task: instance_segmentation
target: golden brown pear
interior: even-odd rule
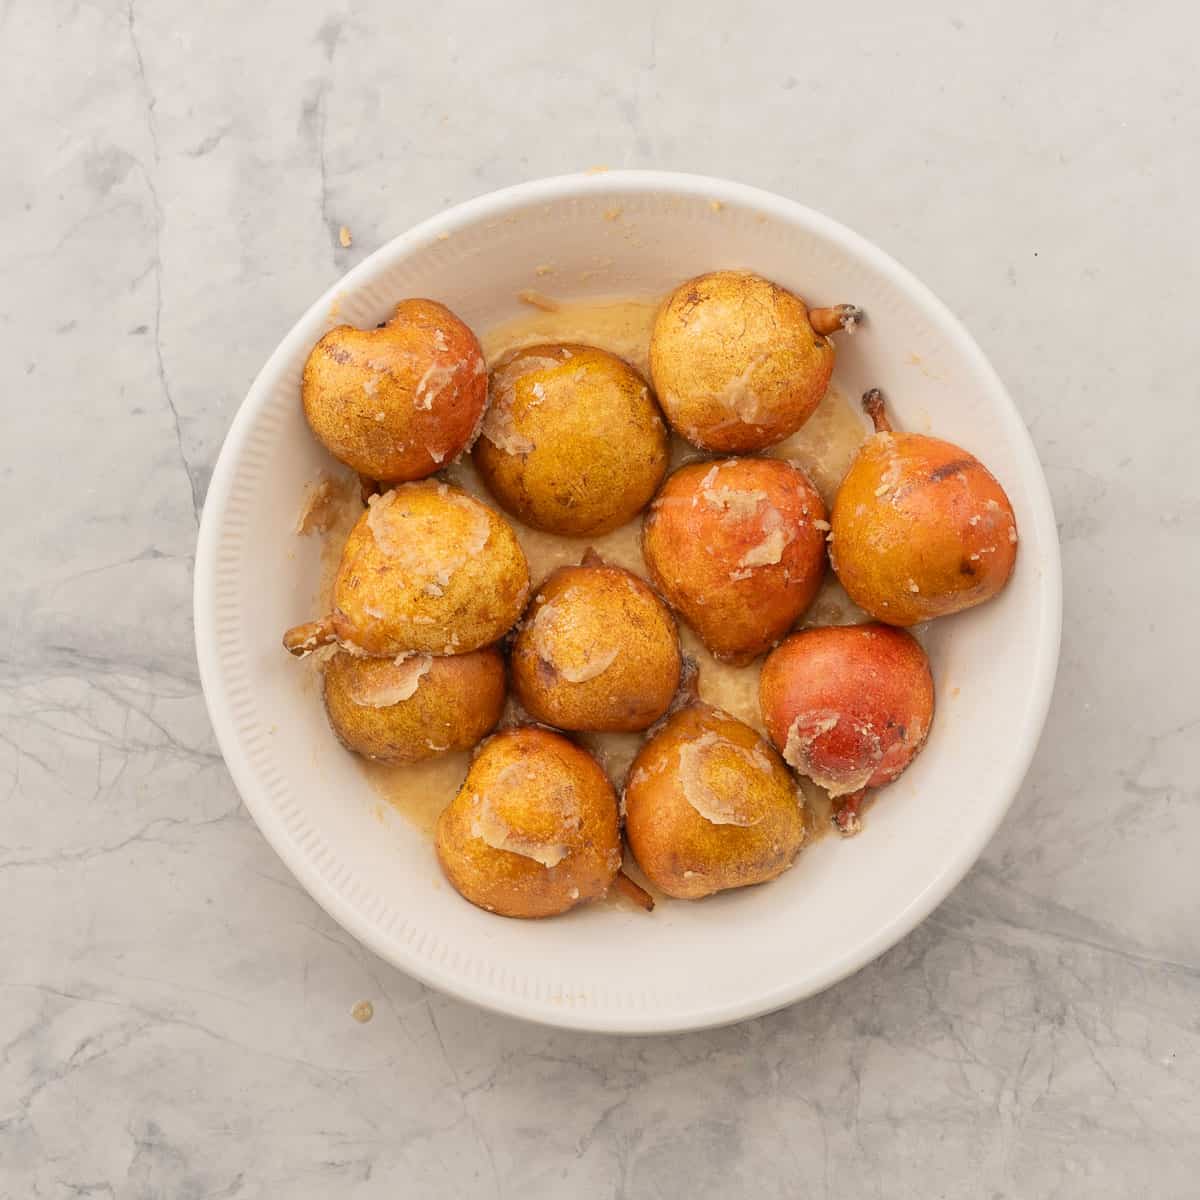
[[[283,638],[286,649],[300,656],[335,640],[353,652],[390,658],[411,651],[442,655],[466,653],[499,640],[517,620],[528,596],[528,565],[512,527],[502,516],[460,489],[433,481],[405,484],[373,498],[348,537],[334,585],[334,610],[329,616],[288,631]]]
[[[824,573],[826,514],[820,495],[801,469],[779,459],[730,459],[688,465],[673,473],[645,516],[642,541],[646,564],[657,587],[717,658],[739,664],[749,662],[785,635],[815,597]]]
[[[438,859],[450,883],[471,903],[502,916],[530,918],[552,916],[605,895],[617,876],[622,860],[617,802],[614,789],[596,759],[560,735],[531,725],[501,731],[482,745],[459,792],[439,817],[435,834]]]
[[[673,713],[651,736],[633,762],[624,793],[626,838],[636,861],[652,885],[677,898],[698,899],[719,891],[773,880],[791,865],[805,837],[804,814],[794,781],[778,754],[753,729],[722,711],[697,701]]]
[[[667,298],[655,319],[650,349],[651,375],[661,405],[673,429],[696,446],[719,453],[743,453],[759,450],[783,440],[802,426],[823,398],[834,368],[835,350],[829,335],[840,329],[852,330],[863,314],[851,304],[812,310],[796,294],[758,275],[736,271],[718,271],[686,281]]]
[[[339,650],[325,665],[323,691],[328,720],[344,746],[368,758],[392,764],[408,764],[473,747],[496,726],[502,713],[506,695],[504,661],[499,652],[491,647],[452,657],[411,654],[398,659],[358,657]]]
[[[867,391],[862,401],[877,431],[866,441],[839,487],[832,513],[831,563],[846,591],[859,606],[880,621],[902,627],[957,612],[988,600],[1005,587],[1014,567],[1018,537],[1014,513],[1004,489],[977,458],[956,445],[927,435],[895,432],[888,422],[879,390]]]
[[[504,508],[535,529],[582,538],[607,532],[631,520],[650,501],[667,468],[669,449],[667,428],[646,383],[633,367],[606,351],[573,343],[530,346],[507,354],[496,364],[491,377],[491,403],[472,457],[490,491]]]
[[[514,691],[528,713],[536,720],[567,730],[629,732],[645,729],[666,712],[678,687],[682,664],[675,621],[664,603],[644,581],[588,552],[580,566],[565,566],[552,573],[536,592],[512,647],[511,662]]]
[[[478,342],[471,330],[447,308],[433,300],[411,299],[399,302],[392,317],[379,328],[363,330],[345,324],[327,332],[314,346],[304,367],[301,389],[305,414],[315,434],[336,458],[368,478],[397,482],[427,477],[467,448],[477,430],[487,399],[486,365]]]
[[[760,710],[772,740],[795,771],[810,778],[835,798],[834,823],[845,834],[857,833],[866,789],[880,787],[896,779],[923,747],[933,718],[934,687],[928,659],[918,642],[904,630],[873,624],[821,627],[802,631],[786,639],[765,659],[759,683]]]

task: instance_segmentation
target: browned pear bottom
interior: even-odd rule
[[[658,588],[716,657],[739,666],[750,661],[785,635],[813,600],[825,574],[826,510],[819,494],[802,469],[779,459],[745,458],[688,464],[671,475],[644,519],[642,543],[645,561]]]
[[[492,494],[505,509],[533,528],[572,537],[589,537],[610,531],[632,520],[652,498],[667,469],[670,449],[667,427],[645,380],[632,366],[607,351],[572,343],[531,345],[503,356],[491,373],[491,402],[472,459]]]

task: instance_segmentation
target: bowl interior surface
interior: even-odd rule
[[[1060,607],[1058,544],[1048,493],[1027,433],[997,377],[965,331],[928,290],[861,237],[790,201],[735,184],[696,177],[630,172],[565,177],[510,189],[453,209],[383,247],[313,305],[271,357],[238,413],[211,483],[196,559],[196,628],[203,685],[220,744],[240,792],[266,837],[306,888],[346,928],[389,961],[433,985],[493,1009],[548,1023],[607,1031],[650,1032],[707,1026],[765,1012],[828,986],[892,945],[932,909],[969,868],[1003,815],[1026,770],[1044,719],[1057,659]],[[305,488],[329,463],[307,429],[298,400],[301,369],[310,346],[332,324],[374,325],[405,295],[438,298],[479,331],[520,313],[522,289],[539,288],[564,298],[656,296],[693,274],[722,267],[751,268],[797,291],[812,304],[858,303],[868,315],[858,334],[841,337],[834,385],[851,398],[874,384],[885,389],[897,427],[936,433],[978,454],[1005,486],[1015,510],[1022,539],[1014,578],[997,601],[933,625],[924,636],[937,684],[938,708],[926,751],[871,809],[863,837],[819,840],[779,881],[697,903],[666,902],[650,916],[603,904],[544,922],[511,922],[479,911],[458,897],[440,875],[429,837],[383,805],[326,725],[314,678],[280,649],[281,631],[312,616],[320,553],[315,540],[291,534]]]

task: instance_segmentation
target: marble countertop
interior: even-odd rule
[[[1195,614],[1200,538],[1196,196],[1200,178],[1195,10],[1051,3],[804,6],[643,3],[402,6],[370,0],[262,4],[11,0],[1,5],[0,140],[3,649],[0,664],[0,1197],[602,1197],[1194,1197],[1200,1189],[1200,638]],[[511,182],[597,164],[703,170],[790,194],[862,231],[911,267],[963,316],[1013,391],[1043,458],[1061,523],[1067,602],[1058,690],[1037,760],[1009,816],[973,872],[927,922],[877,963],[818,998],[735,1028],[671,1038],[619,1040],[548,1031],[481,1013],[425,989],[358,947],[295,884],[242,809],[206,720],[192,648],[190,586],[197,518],[223,434],[254,373],[309,300],[377,245],[443,206]]]

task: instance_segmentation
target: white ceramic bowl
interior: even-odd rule
[[[1057,662],[1061,607],[1060,557],[1049,493],[1028,435],[999,378],[956,318],[915,278],[866,240],[797,203],[735,183],[669,173],[613,172],[563,177],[521,185],[458,206],[388,243],[314,303],[271,356],[235,417],[210,485],[195,563],[195,621],[200,672],[213,725],[236,786],[265,836],[302,884],[339,923],[382,957],[434,987],[494,1010],[549,1024],[611,1032],[666,1032],[730,1022],[774,1009],[828,987],[888,949],[925,917],[964,875],[998,825],[1023,778],[1044,722]],[[517,291],[537,285],[534,268],[553,262],[556,294],[578,297],[660,294],[686,277],[721,267],[753,268],[817,303],[854,301],[869,314],[860,333],[840,341],[835,385],[852,398],[871,384],[883,387],[900,428],[931,430],[977,453],[1006,486],[1022,538],[1015,575],[999,600],[933,625],[926,639],[938,688],[938,711],[926,750],[873,808],[863,837],[820,840],[777,882],[698,903],[662,903],[652,916],[601,905],[542,923],[501,920],[466,904],[442,879],[428,838],[396,814],[380,824],[377,798],[328,730],[318,698],[280,646],[281,630],[309,616],[317,575],[317,546],[290,535],[304,487],[326,464],[302,417],[298,385],[307,351],[333,321],[372,326],[403,296],[441,299],[478,330],[518,313]]]

